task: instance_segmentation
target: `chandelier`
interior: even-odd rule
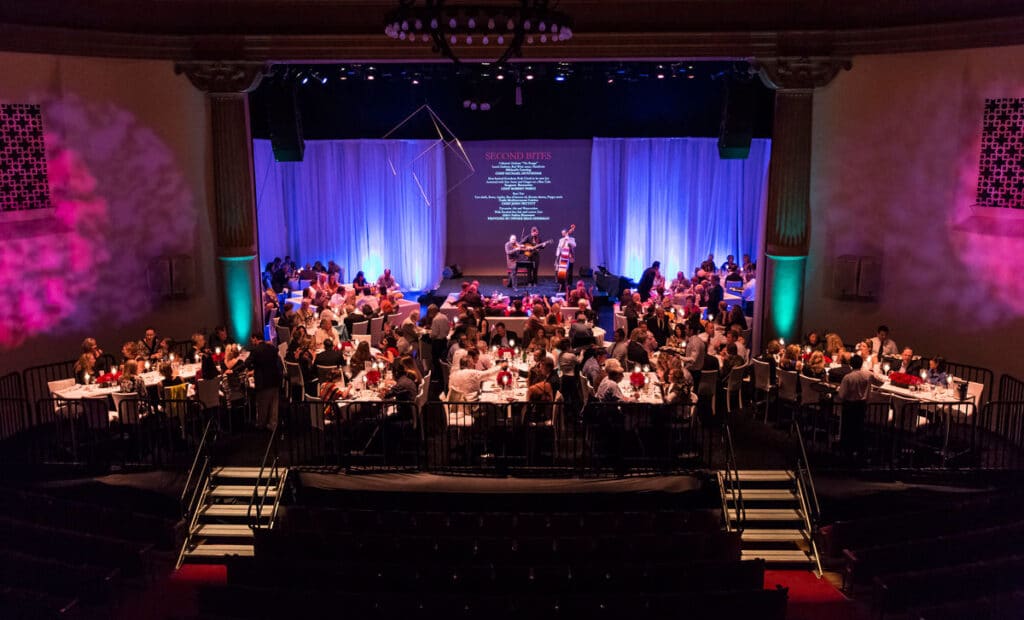
[[[485,52],[489,48],[496,49],[496,63],[500,64],[514,57],[521,57],[523,46],[551,44],[570,40],[573,34],[571,17],[553,8],[551,0],[521,0],[508,6],[492,5],[446,5],[446,0],[426,0],[421,4],[414,0],[399,0],[399,6],[386,16],[384,31],[392,39],[414,43],[432,43],[434,52],[457,63],[461,62],[455,51],[456,46],[470,46]]]

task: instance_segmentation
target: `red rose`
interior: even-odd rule
[[[647,378],[645,374],[641,372],[633,372],[630,376],[630,383],[634,388],[640,388],[644,386],[646,382]]]
[[[922,383],[922,379],[918,376],[905,373],[893,372],[889,374],[890,381],[895,384],[911,386],[919,385]]]
[[[381,377],[381,373],[376,370],[371,370],[366,373],[366,379],[367,383],[372,384],[376,384],[380,381]]]
[[[512,374],[507,371],[502,371],[497,374],[496,378],[498,385],[503,386],[510,385],[512,382]]]

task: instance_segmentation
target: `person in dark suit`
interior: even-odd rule
[[[643,303],[648,300],[650,296],[650,292],[660,268],[660,261],[654,261],[651,266],[644,271],[638,284],[637,291],[640,295],[640,299]]]
[[[912,348],[906,347],[902,350],[899,362],[897,364],[893,364],[892,369],[897,372],[913,375],[917,375],[924,367],[920,359],[915,359]]]
[[[489,343],[491,346],[502,347],[509,347],[509,335],[503,322],[499,322],[494,325],[493,332],[489,339]]]
[[[334,343],[330,338],[323,341],[324,350],[317,355],[314,360],[315,366],[336,367],[344,365],[345,361],[342,352],[334,347]]]
[[[671,332],[671,327],[663,306],[659,305],[655,308],[654,315],[647,318],[646,322],[648,329],[653,336],[659,347],[664,346]]]
[[[724,291],[720,284],[719,276],[715,275],[711,275],[706,286],[707,296],[707,301],[706,305],[709,315],[718,315],[719,304],[723,301],[724,295]]]
[[[278,423],[279,398],[283,379],[283,365],[277,348],[272,343],[262,340],[259,335],[254,335],[253,339],[260,339],[259,343],[254,345],[246,362],[246,368],[253,372],[254,384],[254,398],[257,415],[257,428],[275,429]]]

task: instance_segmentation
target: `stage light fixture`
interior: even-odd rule
[[[536,42],[532,32],[540,32],[539,43],[555,43],[571,40],[573,36],[573,21],[566,13],[555,9],[551,0],[507,0],[508,6],[485,4],[447,5],[444,0],[398,0],[398,7],[388,13],[385,19],[384,32],[390,39],[417,41],[416,32],[422,30],[422,43],[431,42],[436,52],[456,63],[461,62],[454,48],[458,45],[472,46],[478,44],[489,46],[492,40],[488,33],[495,32],[499,24],[504,24],[506,33],[498,33],[496,41],[499,46],[506,46],[505,34],[511,35],[508,45],[499,56],[498,62],[503,62],[513,57],[522,57],[522,47]]]

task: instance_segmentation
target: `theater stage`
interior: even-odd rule
[[[533,506],[541,504],[552,510],[607,509],[611,507],[637,509],[651,508],[668,509],[714,508],[721,506],[717,485],[712,474],[653,475],[618,478],[525,478],[439,475],[427,473],[327,473],[293,470],[292,474],[298,499],[303,505],[350,506],[367,503],[379,508],[384,504],[405,509],[435,505],[451,510],[462,504],[472,504],[475,509],[514,509],[526,502]]]

